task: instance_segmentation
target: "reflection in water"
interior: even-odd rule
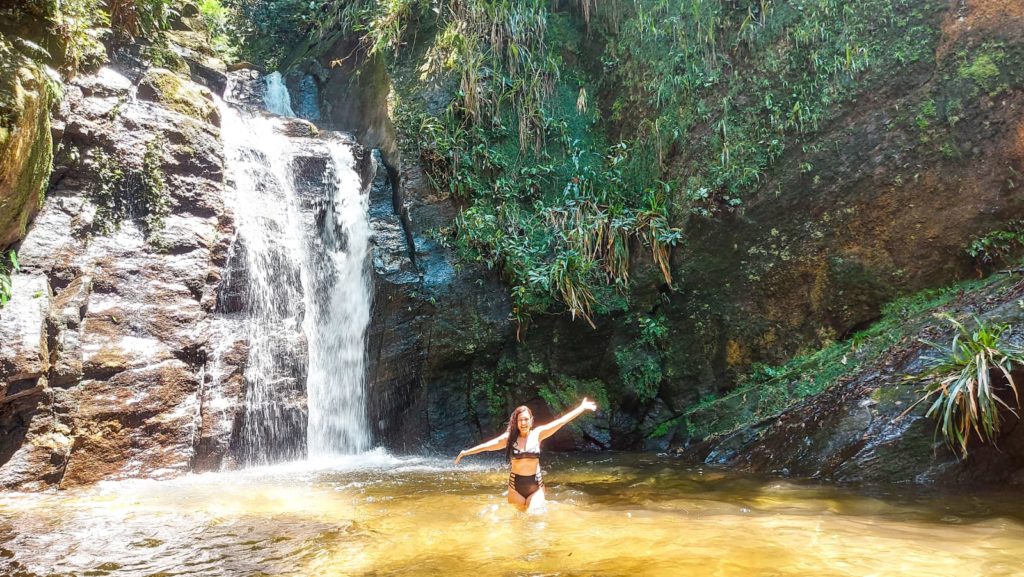
[[[581,456],[554,458],[546,479],[550,503],[544,515],[522,515],[507,505],[501,492],[508,474],[498,465],[453,468],[447,460],[392,457],[379,451],[355,457],[218,474],[197,475],[173,481],[136,481],[101,484],[90,489],[47,494],[0,494],[0,575],[265,575],[269,576],[406,575],[481,576],[485,575],[720,576],[884,576],[1019,575],[1024,548],[1024,506],[1014,493],[944,494],[920,489],[863,491],[736,475],[712,469],[687,469],[670,459],[639,455],[604,455],[592,462]]]

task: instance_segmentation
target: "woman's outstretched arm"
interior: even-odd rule
[[[456,465],[465,456],[487,451],[491,451],[503,449],[507,446],[508,434],[507,432],[500,436],[469,449],[461,451],[455,460]]]
[[[586,411],[595,411],[597,407],[595,403],[585,397],[579,406],[552,422],[536,427],[540,440],[548,438],[564,426]]]

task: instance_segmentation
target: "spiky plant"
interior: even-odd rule
[[[1016,410],[999,395],[1006,390],[1012,391],[1016,408],[1020,407],[1019,391],[1012,375],[1013,366],[1024,364],[1024,351],[1001,340],[1002,335],[1010,326],[1006,324],[988,324],[975,317],[975,330],[970,330],[962,323],[951,317],[946,317],[956,330],[950,345],[944,345],[923,341],[934,349],[934,354],[925,358],[926,370],[914,378],[925,379],[925,394],[918,402],[931,401],[926,416],[937,418],[937,431],[941,431],[948,444],[965,458],[968,454],[968,444],[973,434],[983,442],[995,442],[1000,432],[1002,421],[1000,406],[1017,415]]]

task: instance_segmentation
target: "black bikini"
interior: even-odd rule
[[[541,472],[539,465],[537,471],[534,475],[518,475],[514,473],[510,473],[509,482],[509,487],[524,497],[528,497],[543,487]],[[539,451],[535,452],[529,451],[521,451],[513,443],[511,459],[517,459],[532,458],[539,459],[540,455]]]

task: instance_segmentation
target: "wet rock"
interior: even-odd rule
[[[904,376],[922,371],[924,357],[934,354],[916,339],[909,345],[897,344],[863,370],[821,394],[782,413],[723,436],[708,439],[684,451],[687,457],[746,470],[815,478],[848,483],[894,483],[961,484],[983,482],[1019,483],[1024,469],[1024,424],[1008,410],[1003,416],[1003,428],[995,445],[973,441],[969,457],[960,460],[936,433],[934,419],[924,417],[928,406],[916,403],[921,397],[921,384],[905,381]],[[987,299],[983,316],[989,322],[1005,322],[1017,325],[1024,321],[1024,313],[1016,303],[1024,291],[1020,282],[1008,290],[996,291],[996,297]],[[953,335],[927,336],[942,343]],[[1010,335],[1012,343],[1020,341],[1020,335]],[[1008,402],[1012,403],[1010,392],[1004,390]]]
[[[179,360],[172,359],[152,365],[119,373],[106,381],[87,380],[74,390],[78,409],[73,419],[74,442],[60,486],[67,487],[90,483],[103,479],[134,478],[138,477],[161,478],[187,472],[192,458],[195,417],[199,409],[199,383],[195,371]]]
[[[171,30],[166,33],[173,50],[185,61],[194,79],[201,83],[218,95],[223,95],[227,84],[227,68],[222,60],[215,55],[210,47],[206,33],[189,30]]]
[[[60,481],[73,441],[70,427],[65,415],[53,408],[61,405],[60,398],[63,391],[51,389],[36,395],[22,398],[14,402],[0,405],[0,421],[2,428],[0,438],[0,462],[5,463],[0,469],[0,487],[7,489],[30,490],[41,490],[54,485]]]
[[[179,76],[170,70],[154,68],[147,71],[143,76],[138,85],[138,98],[146,100],[150,100],[164,104],[169,108],[180,113],[217,126],[220,124],[220,115],[214,104],[210,91],[206,88],[185,81]]]
[[[128,97],[132,91],[134,87],[130,80],[109,67],[103,67],[93,75],[84,76],[76,80],[75,85],[82,96],[97,97]]]
[[[242,68],[228,72],[228,85],[224,96],[227,101],[252,107],[259,110],[263,110],[264,97],[266,90],[266,84],[261,73],[251,68]]]
[[[9,394],[12,385],[20,381],[35,381],[45,376],[49,368],[49,356],[46,334],[46,313],[50,303],[50,292],[46,278],[39,274],[15,274],[12,278],[12,298],[0,312],[0,341],[3,345],[0,349],[0,372]]]
[[[69,285],[59,292],[49,310],[51,368],[49,375],[49,385],[59,387],[77,383],[83,376],[82,351],[80,339],[82,322],[87,311],[89,295],[91,291],[91,278],[80,276],[71,281]]]
[[[283,121],[278,130],[283,134],[292,137],[297,137],[314,138],[318,136],[319,132],[315,125],[310,122],[298,119],[288,119]]]
[[[230,452],[231,444],[242,408],[236,400],[243,398],[245,387],[245,369],[249,351],[247,339],[241,336],[245,332],[240,318],[234,321],[224,320],[211,330],[210,356],[200,399],[202,404],[192,464],[193,471],[212,471],[236,464]]]

